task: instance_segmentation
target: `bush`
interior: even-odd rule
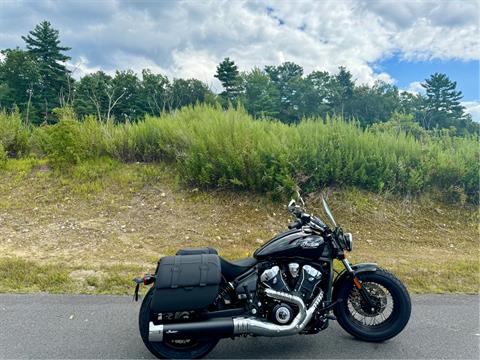
[[[289,194],[298,184],[305,192],[331,185],[351,185],[377,192],[388,191],[404,194],[441,190],[446,201],[464,202],[465,198],[478,204],[480,164],[478,138],[457,138],[447,132],[429,133],[419,130],[407,115],[396,114],[390,122],[364,130],[354,123],[335,118],[302,120],[298,125],[289,125],[269,120],[255,120],[241,109],[224,109],[203,105],[193,107],[186,107],[161,117],[147,117],[140,122],[119,124],[98,122],[92,116],[81,122],[70,118],[67,112],[57,125],[49,125],[34,129],[28,142],[33,151],[40,155],[46,154],[54,166],[61,168],[85,160],[107,156],[120,161],[137,161],[148,162],[163,161],[175,163],[184,181],[205,187],[220,187],[265,192],[276,195]]]
[[[0,169],[4,168],[7,160],[7,156],[5,151],[1,142],[0,143]]]
[[[88,152],[81,140],[82,140],[82,125],[78,122],[74,120],[62,120],[54,125],[46,126],[39,134],[41,148],[48,158],[53,167],[59,169],[76,164],[87,158]]]
[[[23,123],[18,109],[9,114],[5,112],[0,112],[0,142],[7,153],[9,157],[18,157],[28,155],[29,151],[29,144],[30,130]]]

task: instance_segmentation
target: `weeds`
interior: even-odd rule
[[[90,117],[81,122],[65,116],[58,124],[29,130],[21,127],[15,114],[0,114],[0,121],[8,130],[3,130],[0,140],[9,154],[24,154],[27,147],[38,156],[46,156],[54,167],[62,170],[76,164],[106,156],[124,162],[166,162],[175,164],[184,182],[208,188],[216,187],[265,192],[277,196],[291,193],[299,185],[305,192],[332,185],[350,185],[376,192],[390,192],[409,194],[440,191],[445,202],[469,202],[478,203],[480,162],[477,138],[457,138],[443,132],[433,135],[408,133],[395,129],[362,129],[354,123],[335,118],[319,119],[305,119],[297,125],[290,126],[270,120],[255,120],[242,110],[225,110],[205,105],[184,108],[157,118],[149,117],[136,123],[115,124],[111,122],[101,123]],[[24,149],[16,152],[8,149]],[[10,134],[23,134],[16,137]]]
[[[30,149],[28,143],[30,135],[30,129],[23,124],[19,110],[8,114],[2,110],[0,113],[0,144],[3,148],[2,153],[6,152],[11,157],[18,157],[27,155]]]

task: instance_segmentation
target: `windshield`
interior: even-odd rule
[[[327,203],[323,197],[322,196],[322,201],[325,212],[327,215],[331,223],[336,227],[337,225],[334,218],[332,213]]]

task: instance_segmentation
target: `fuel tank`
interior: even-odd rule
[[[259,260],[267,258],[282,257],[299,257],[317,259],[322,256],[325,257],[329,255],[329,249],[326,243],[322,237],[316,234],[308,233],[303,230],[295,229],[279,234],[254,252],[254,257]]]

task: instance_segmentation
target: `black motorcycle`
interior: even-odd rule
[[[326,225],[321,219],[307,213],[292,200],[287,209],[296,217],[296,221],[288,226],[290,230],[278,235],[255,251],[252,257],[236,261],[228,261],[219,256],[216,250],[211,248],[182,249],[174,256],[167,256],[160,259],[155,274],[145,275],[143,279],[134,279],[137,284],[135,295],[138,300],[138,289],[140,284],[153,284],[144,298],[140,309],[139,326],[142,339],[148,349],[158,358],[200,358],[210,352],[222,338],[233,338],[237,336],[267,336],[274,337],[301,334],[315,334],[327,328],[330,320],[337,320],[343,329],[355,337],[364,341],[379,342],[392,338],[402,331],[409,320],[411,309],[411,301],[406,288],[394,275],[372,263],[350,265],[344,253],[352,250],[352,235],[344,232],[336,223],[324,199],[323,206],[332,226]],[[338,274],[333,268],[334,259],[342,262],[345,269]]]

